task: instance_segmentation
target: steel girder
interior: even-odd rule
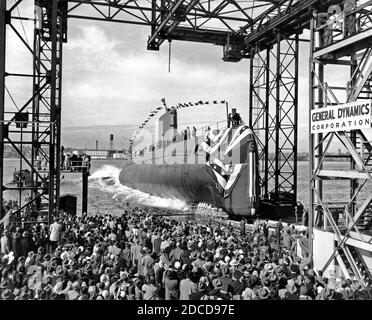
[[[15,82],[30,79],[32,91],[28,95],[26,102],[21,105],[17,105],[8,89],[9,99],[4,103],[0,103],[0,116],[7,133],[1,136],[0,157],[2,162],[4,146],[9,145],[19,154],[19,160],[18,170],[27,169],[32,173],[31,186],[23,184],[11,188],[4,185],[9,181],[4,181],[4,174],[0,171],[0,197],[3,198],[3,192],[7,190],[19,190],[19,210],[13,214],[15,215],[28,206],[35,206],[35,202],[44,202],[48,208],[47,213],[49,223],[56,212],[59,190],[60,176],[59,172],[60,150],[60,141],[61,133],[60,128],[62,55],[62,42],[66,41],[67,15],[67,1],[61,0],[46,1],[42,0],[35,0],[34,32],[33,43],[29,43],[25,32],[20,31],[13,22],[17,20],[23,21],[29,19],[15,14],[17,8],[24,0],[19,0],[5,13],[7,18],[0,21],[6,21],[9,32],[13,32],[24,46],[31,54],[33,62],[33,74],[16,73],[11,70],[5,70],[0,74]],[[24,122],[20,121],[16,118],[22,113],[29,116]],[[46,170],[42,173],[37,162],[42,162]],[[26,191],[30,191],[30,197],[23,199]],[[8,2],[2,0],[2,4]],[[1,86],[2,90],[6,86]],[[28,150],[24,146],[30,147]]]
[[[182,0],[174,1],[158,0],[146,1],[142,0],[118,1],[98,0],[94,1],[80,0],[69,0],[68,17],[74,18],[134,24],[151,26],[151,34],[148,40],[148,49],[157,51],[164,40],[178,40],[226,45],[230,44],[238,46],[241,51],[241,58],[249,58],[249,53],[252,45],[260,44],[261,49],[271,45],[276,42],[275,30],[280,29],[282,35],[288,36],[299,33],[304,27],[308,26],[309,13],[308,6],[316,5],[324,6],[338,1],[298,0],[253,1],[243,2],[235,0],[204,1],[192,0]]]
[[[265,199],[272,198],[277,204],[280,200],[280,194],[293,194],[293,204],[296,204],[297,192],[297,150],[298,70],[298,35],[290,39],[281,37],[281,33],[277,33],[277,44],[264,52],[257,51],[252,53],[250,68],[250,122],[257,136],[261,174],[261,193]]]
[[[372,276],[359,250],[366,250],[362,243],[368,243],[369,238],[365,233],[372,228],[371,207],[372,203],[371,190],[372,176],[370,170],[372,150],[370,143],[366,141],[363,132],[359,131],[346,132],[341,131],[324,134],[310,134],[310,200],[311,208],[309,225],[311,240],[314,226],[334,233],[336,241],[335,248],[322,268],[324,272],[332,262],[337,262],[345,277],[349,278],[354,277],[365,287],[372,280]],[[372,0],[360,6],[356,7],[352,13],[355,30],[353,34],[346,33],[345,25],[342,21],[332,32],[333,44],[323,48],[322,37],[318,35],[322,27],[317,27],[315,19],[311,21],[310,76],[310,110],[324,107],[328,105],[336,105],[363,99],[370,99],[372,95],[370,84],[372,73],[370,66],[372,62],[372,51],[360,45],[352,39],[368,33],[372,25],[371,12]],[[340,142],[347,154],[341,156],[350,160],[350,170],[340,170],[336,165],[328,166],[327,170],[323,169],[324,162],[329,156],[329,148],[334,139]],[[323,185],[324,180],[342,179],[347,183],[342,186],[345,195],[349,193],[350,197],[341,202],[334,201]],[[325,77],[331,65],[338,65],[349,69],[350,78],[345,83],[343,88],[339,84],[326,82]],[[340,209],[343,215],[339,220]],[[357,235],[358,241],[354,241]],[[309,128],[311,124],[309,119]]]

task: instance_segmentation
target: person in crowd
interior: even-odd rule
[[[241,236],[245,236],[246,232],[246,220],[244,217],[240,222],[240,234]]]
[[[50,249],[53,250],[56,248],[59,242],[61,237],[62,225],[58,223],[58,219],[56,218],[55,218],[53,223],[50,226],[50,239],[49,237],[50,243]]]
[[[357,26],[355,14],[356,13],[352,14],[356,7],[356,0],[345,0],[344,3],[344,23],[345,25],[344,30],[345,36],[349,36],[353,35],[356,31],[356,26]]]
[[[193,126],[192,133],[192,137],[194,137],[195,139],[197,132],[197,130],[195,126]]]
[[[233,118],[231,113],[228,114],[227,123],[227,127],[230,128],[232,126],[233,122]]]
[[[328,276],[311,268],[312,256],[305,253],[301,259],[293,248],[296,238],[305,236],[292,226],[286,227],[276,225],[274,234],[270,234],[265,226],[268,221],[261,222],[262,226],[253,233],[251,229],[238,236],[233,226],[203,224],[166,217],[161,209],[132,208],[128,205],[122,215],[103,214],[71,216],[61,211],[50,228],[42,223],[36,223],[28,226],[13,224],[1,237],[0,270],[0,299],[13,300],[278,300],[329,300],[372,299],[371,283],[363,288],[358,282],[347,279],[332,271]],[[283,241],[276,242],[282,235]]]
[[[61,170],[63,170],[66,168],[64,167],[66,155],[65,153],[65,149],[64,146],[61,146],[60,155],[60,166]]]
[[[277,242],[277,247],[280,248],[281,239],[282,235],[282,231],[283,227],[282,221],[280,218],[279,220],[275,227],[275,234]]]

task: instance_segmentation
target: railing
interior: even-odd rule
[[[193,127],[197,130],[188,130],[185,137],[185,130],[181,131],[177,135],[173,137],[172,141],[158,141],[155,146],[151,145],[139,151],[134,150],[134,156],[142,157],[147,154],[151,153],[156,150],[168,146],[173,143],[177,143],[182,141],[186,141],[191,139],[195,139],[198,137],[202,137],[209,131],[219,130],[218,131],[224,130],[231,126],[234,127],[244,124],[244,120],[240,119],[238,124],[234,123],[227,124],[227,120],[220,121],[210,124],[197,128]]]
[[[208,130],[225,130],[227,127],[226,120],[223,120],[197,128],[194,128],[197,130],[189,130],[185,137],[185,131],[178,132],[176,136],[173,137],[172,141],[158,141],[156,145],[157,146],[151,145],[140,151],[135,151],[135,156],[139,156],[141,157],[152,152],[156,149],[159,149],[168,146],[172,143],[180,142],[182,141],[186,141],[190,139],[195,139],[195,138],[204,136]]]
[[[327,46],[331,44],[342,40],[348,37],[367,30],[372,27],[372,23],[369,18],[369,12],[370,8],[365,9],[372,6],[372,1],[368,1],[349,12],[341,11],[335,13],[337,14],[330,15],[327,13],[321,13],[327,21],[317,27],[317,31],[329,32],[328,41],[329,42],[325,41],[324,46]]]

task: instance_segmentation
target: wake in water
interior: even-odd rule
[[[188,208],[187,204],[183,201],[176,199],[167,199],[154,196],[133,189],[122,185],[119,180],[119,176],[121,169],[111,165],[103,165],[89,177],[90,185],[113,195],[113,199],[117,200],[121,200],[124,202],[128,201],[132,204],[174,210],[187,210]]]

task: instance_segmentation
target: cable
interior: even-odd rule
[[[168,40],[169,44],[169,48],[168,63],[168,73],[170,73],[171,69],[170,71],[171,65],[171,44],[172,40],[170,39]]]
[[[29,45],[29,44],[26,32],[25,33],[25,29],[22,21],[20,18],[20,22],[24,33],[25,39],[28,45]],[[17,9],[19,19],[20,17],[21,19],[20,12],[17,4],[16,10]],[[16,0],[15,1],[16,3]]]
[[[253,0],[251,13],[251,17],[253,20],[253,13],[255,4],[255,0]]]
[[[10,98],[17,109],[18,111],[19,109],[19,108],[16,103],[11,94],[6,85],[5,84],[5,88]]]

